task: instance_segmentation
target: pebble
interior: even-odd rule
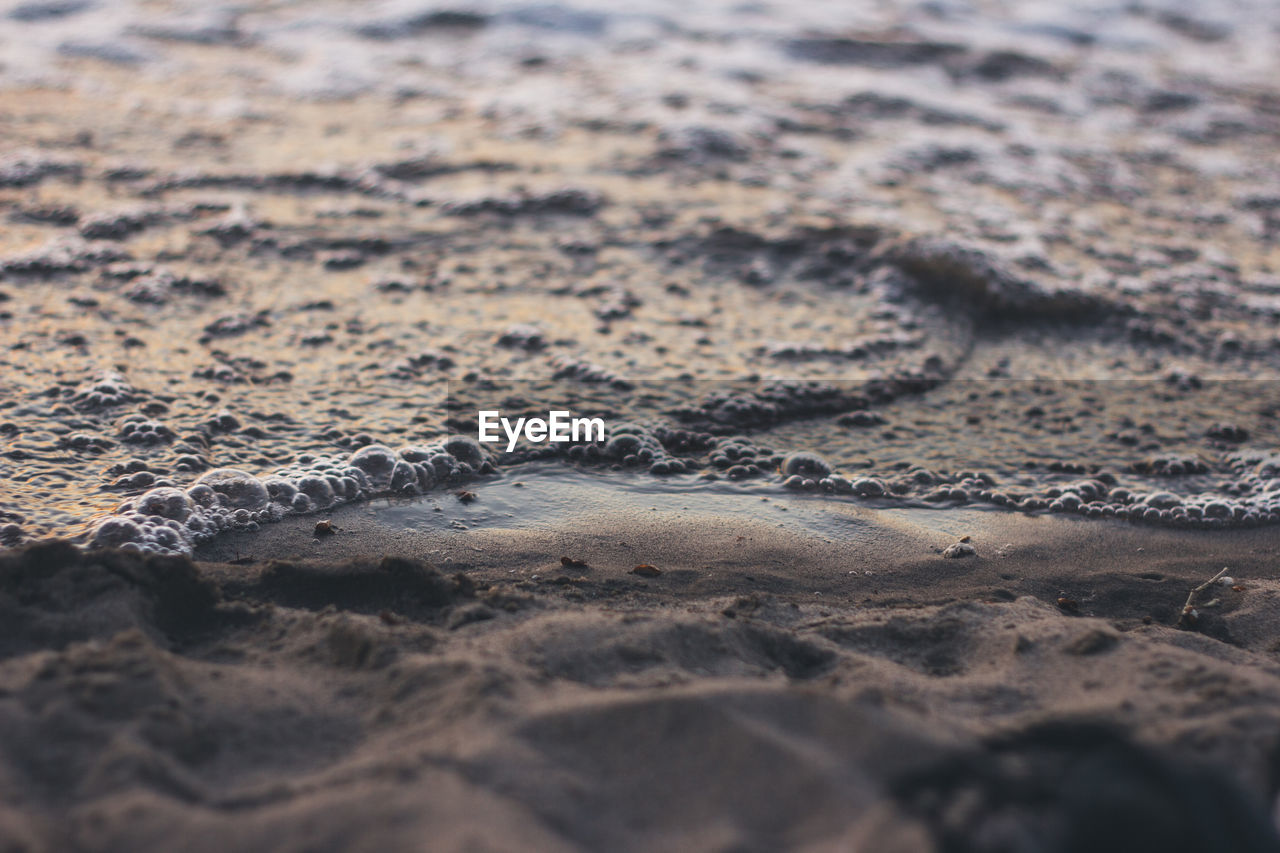
[[[948,546],[942,553],[942,557],[950,559],[956,559],[977,555],[976,549],[972,544],[964,542],[958,542]]]

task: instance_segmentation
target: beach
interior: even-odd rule
[[[1257,531],[1207,534],[1053,519],[988,521],[976,510],[948,523],[975,530],[975,556],[945,559],[940,552],[957,538],[934,519],[878,521],[879,511],[862,511],[859,546],[778,527],[774,519],[639,509],[592,527],[589,516],[520,531],[476,525],[463,535],[427,531],[388,538],[368,507],[333,514],[337,532],[318,539],[307,519],[220,541],[197,561],[39,547],[4,563],[6,790],[5,832],[22,849],[389,849],[1042,850],[1077,849],[1270,849],[1268,808],[1280,682],[1275,660],[1276,540]],[[1216,586],[1193,631],[1176,627],[1187,595],[1220,562],[1235,566],[1231,587]],[[660,575],[635,574],[635,565],[655,565]]]
[[[1280,640],[1280,111],[1273,3],[890,2],[555,4],[405,0],[198,4],[179,0],[0,0],[0,851],[286,850],[1099,851],[1279,850]]]

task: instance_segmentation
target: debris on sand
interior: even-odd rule
[[[1227,581],[1226,585],[1234,586],[1234,578],[1226,577],[1229,567],[1224,567],[1206,582],[1192,589],[1181,612],[1178,624],[1178,628],[1193,629],[1201,618],[1196,605],[1196,598],[1217,583]],[[1203,608],[1212,607],[1218,603],[1217,598],[1199,605]]]

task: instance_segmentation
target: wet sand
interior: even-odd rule
[[[645,506],[648,496],[513,530],[503,518],[477,521],[487,489],[479,485],[466,532],[448,527],[464,510],[445,501],[434,526],[388,532],[386,514],[402,508],[374,502],[330,515],[336,533],[317,536],[313,519],[291,519],[254,534],[227,534],[198,554],[201,562],[42,546],[1,564],[5,662],[0,667],[5,732],[3,832],[35,849],[419,849],[427,837],[435,849],[968,850],[1274,849],[1269,830],[1280,701],[1276,624],[1279,546],[1269,531],[1190,532],[989,511],[813,509],[803,497],[765,513],[758,497],[731,496],[714,512]],[[1195,626],[1177,628],[1186,595],[1225,564],[1233,577],[1201,598]],[[976,555],[942,557],[969,530]],[[825,536],[808,526],[835,517],[844,536]]]
[[[976,4],[970,11],[815,2],[797,10],[718,3],[634,8],[330,3],[235,7],[121,3],[11,2],[0,7],[6,65],[0,72],[0,366],[9,382],[0,421],[0,544],[54,535],[184,554],[210,535],[381,493],[358,480],[336,493],[254,508],[248,519],[208,517],[170,537],[136,501],[153,487],[185,489],[220,468],[294,482],[324,467],[343,474],[361,447],[422,448],[463,427],[445,407],[451,384],[471,378],[526,384],[526,395],[551,403],[566,384],[597,410],[672,426],[677,399],[699,434],[743,432],[775,452],[813,451],[888,483],[902,464],[926,467],[953,492],[1011,491],[1047,505],[1080,474],[1108,470],[1129,492],[1168,492],[1220,520],[1275,523],[1280,361],[1275,144],[1280,139],[1270,5],[1235,2],[1210,13],[1126,4]],[[685,380],[731,383],[743,405],[704,400]],[[646,410],[624,386],[645,381],[669,384]],[[810,406],[804,382],[834,383],[841,398]],[[1021,379],[1048,382],[992,402],[993,390]],[[961,484],[965,470],[992,478],[987,487]],[[1090,392],[1062,388],[1065,379],[1102,383]],[[429,477],[396,483],[430,491]]]
[[[1277,7],[1266,2],[910,3],[465,3],[0,0],[0,851],[839,850],[1010,853],[1276,850],[1280,705],[1280,201]],[[607,439],[499,450],[474,443],[473,409],[530,415],[559,405],[610,421]]]

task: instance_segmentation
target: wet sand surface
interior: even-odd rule
[[[1069,851],[1274,850],[1280,738],[1280,533],[1280,90],[1274,3],[638,3],[277,2],[257,4],[0,0],[0,761],[0,850],[356,850],[686,850]],[[473,413],[489,406],[516,417],[562,407],[608,420],[609,437],[560,445],[479,446]]]
[[[367,503],[333,512],[329,535],[304,518],[214,540],[192,565],[183,558],[39,547],[0,563],[6,658],[0,669],[6,742],[4,831],[35,849],[407,849],[433,849],[964,850],[1274,849],[1266,804],[1274,797],[1280,668],[1276,655],[1277,543],[1267,530],[1198,532],[985,511],[815,508],[822,498],[791,497],[773,516],[742,504],[760,499],[726,492],[708,513],[659,504],[642,491],[586,510],[555,503],[536,527],[508,519],[500,484],[478,487],[474,503],[444,503],[438,518],[404,525],[406,505]],[[1176,627],[1187,595],[1225,563],[1232,573],[1199,598],[1194,626]],[[967,533],[974,555],[943,557]]]
[[[658,433],[663,450],[711,470],[708,436],[748,432],[758,446],[852,460],[883,485],[915,465],[935,475],[906,489],[1002,492],[1044,510],[1077,474],[1108,472],[1131,494],[1167,492],[1198,509],[1171,519],[1176,502],[1158,500],[1152,523],[1276,521],[1280,280],[1278,276],[1274,7],[1236,3],[1197,13],[1181,7],[807,4],[803,10],[721,4],[645,8],[283,3],[252,7],[22,2],[5,6],[0,182],[0,340],[7,391],[0,429],[5,542],[56,534],[183,554],[215,533],[384,492],[432,490],[438,479],[417,471],[385,484],[348,458],[358,447],[429,448],[451,428],[448,380],[508,380],[537,402],[575,401],[600,413],[695,432],[693,441]],[[211,469],[290,481],[243,517],[210,511],[170,535],[138,498],[154,487],[186,489]],[[352,481],[296,499],[300,478],[318,473]],[[1142,501],[1078,493],[1079,503],[1126,507]],[[992,393],[1017,379],[1049,380],[993,401]],[[653,399],[636,400],[627,383],[657,381]],[[984,441],[997,433],[1020,476]],[[729,389],[680,387],[686,380],[734,383]],[[1099,383],[1083,391],[1054,384],[1068,378]]]

